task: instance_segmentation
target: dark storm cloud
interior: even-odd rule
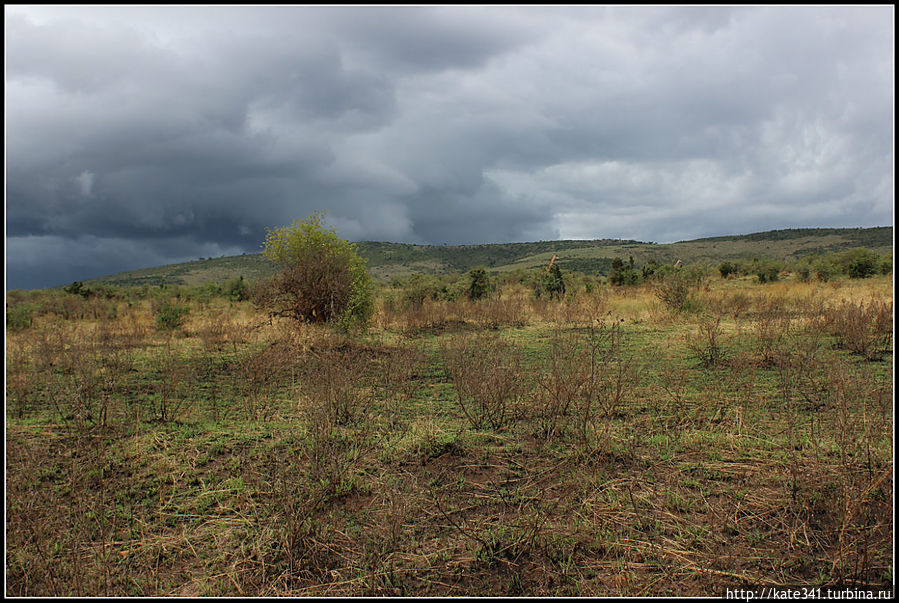
[[[6,8],[7,280],[9,287],[50,286],[117,271],[206,256],[258,251],[267,227],[283,225],[322,209],[345,238],[436,243],[467,243],[566,238],[622,237],[663,242],[711,235],[800,226],[872,226],[892,223],[893,9],[889,7],[87,7],[36,6]]]
[[[381,68],[394,72],[430,72],[448,69],[469,69],[482,66],[489,58],[526,43],[530,36],[529,29],[514,21],[506,20],[500,21],[475,8],[429,8],[413,7],[407,8],[361,7],[351,11],[327,11],[329,23],[347,44],[364,53],[366,62],[373,62]]]

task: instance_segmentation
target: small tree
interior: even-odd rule
[[[719,265],[718,269],[722,277],[726,279],[732,275],[736,275],[738,272],[738,267],[736,264],[726,261]]]
[[[474,268],[469,272],[470,282],[468,294],[470,300],[475,301],[485,297],[489,291],[489,278],[485,268]]]
[[[566,289],[562,273],[558,265],[554,263],[549,270],[544,279],[544,288],[549,293],[550,299],[561,299],[564,297]]]
[[[316,212],[304,221],[294,221],[293,226],[270,229],[267,234],[264,247],[264,256],[280,267],[280,271],[257,295],[257,301],[268,307],[273,314],[287,316],[303,322],[336,322],[345,329],[366,326],[373,311],[373,295],[371,278],[365,268],[364,261],[357,253],[355,245],[339,238],[334,230],[324,226],[324,212]]]
[[[632,256],[629,263],[625,263],[620,257],[615,257],[612,262],[611,267],[611,271],[609,275],[609,282],[614,285],[635,285],[639,283],[642,275],[634,267]]]

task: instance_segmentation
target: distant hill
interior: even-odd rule
[[[726,260],[761,258],[782,260],[797,259],[810,253],[824,253],[857,247],[865,247],[884,254],[892,254],[893,227],[847,229],[825,228],[775,230],[752,234],[704,238],[667,244],[648,243],[630,240],[567,240],[520,243],[444,246],[380,242],[359,242],[357,247],[375,278],[381,280],[418,273],[440,274],[466,271],[476,266],[484,266],[496,272],[543,267],[556,255],[562,269],[607,275],[612,259],[618,256],[627,261],[631,256],[638,265],[654,260],[658,263],[672,263],[679,259],[685,263],[719,263]],[[102,283],[129,286],[169,284],[192,285],[222,281],[240,276],[250,281],[272,275],[276,268],[259,253],[236,256],[205,259],[120,273],[88,280],[86,284]]]

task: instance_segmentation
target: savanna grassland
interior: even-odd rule
[[[682,291],[663,284],[569,286],[563,300],[549,299],[510,279],[481,301],[411,298],[399,287],[381,286],[370,329],[356,335],[271,317],[248,302],[220,296],[189,300],[162,288],[130,298],[36,292],[53,300],[6,331],[6,594],[10,596],[542,595],[605,596],[722,595],[726,588],[790,585],[889,585],[893,583],[892,279],[891,275],[803,282],[794,276],[765,284],[752,277],[708,277]]]

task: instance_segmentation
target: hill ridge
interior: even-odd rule
[[[797,259],[811,253],[823,253],[856,247],[866,247],[881,253],[892,253],[893,226],[863,228],[791,228],[736,235],[726,235],[666,243],[643,242],[629,239],[577,239],[506,243],[489,243],[458,245],[436,245],[367,241],[355,242],[361,256],[367,260],[369,269],[376,279],[385,280],[395,276],[403,277],[415,273],[444,273],[465,271],[475,266],[482,266],[498,272],[544,266],[555,253],[562,269],[606,274],[613,257],[631,258],[640,264],[653,260],[659,263],[669,263],[674,261],[715,263],[728,260],[762,257],[779,260]],[[276,268],[260,253],[197,260],[129,271],[83,280],[87,284],[142,285],[192,285],[222,281],[240,276],[251,281],[272,274]]]

